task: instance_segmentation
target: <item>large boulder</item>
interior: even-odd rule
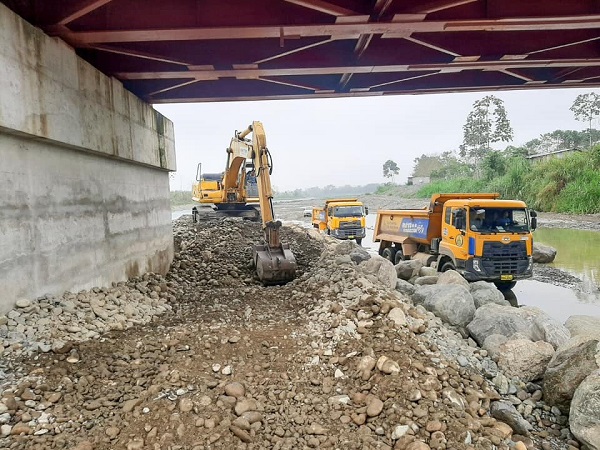
[[[550,263],[554,261],[557,252],[554,248],[535,242],[534,241],[533,248],[533,261],[537,263]]]
[[[401,279],[397,279],[395,289],[399,292],[405,295],[410,296],[415,292],[415,286],[410,283],[407,281]]]
[[[363,248],[358,246],[352,250],[349,255],[351,259],[355,264],[359,264],[371,258],[371,255]]]
[[[441,290],[439,286],[435,285],[423,285],[419,286],[416,286],[412,295],[412,300],[415,305],[424,305],[427,298],[431,295],[433,295]]]
[[[414,286],[425,285],[430,285],[437,284],[438,278],[437,276],[419,276],[421,277],[417,277],[414,281]]]
[[[575,315],[569,317],[565,323],[565,326],[569,331],[572,337],[579,336],[588,336],[591,338],[600,338],[600,317],[580,315]]]
[[[576,390],[572,399],[569,417],[569,425],[572,433],[580,442],[584,444],[591,450],[600,450],[600,370],[596,370],[590,374],[584,379]]]
[[[423,306],[447,323],[463,329],[471,322],[475,313],[475,307],[472,296],[464,286],[455,284],[445,285],[436,284],[432,285],[419,287],[415,293],[425,287],[431,287],[432,289],[423,302]]]
[[[395,266],[396,273],[398,278],[405,280],[409,280],[414,277],[418,275],[420,270],[423,266],[422,262],[418,260],[408,260],[404,261],[401,261],[397,264]]]
[[[336,244],[334,248],[334,254],[339,255],[343,255],[350,254],[354,249],[358,247],[357,244],[356,245],[354,241],[349,240],[345,240]]]
[[[533,342],[527,339],[510,340],[500,345],[497,350],[498,366],[506,374],[513,378],[519,378],[522,382],[527,382],[541,379],[545,372],[546,368],[554,353],[554,349],[551,344],[543,341]],[[489,342],[489,337],[485,342]]]
[[[532,307],[516,308],[489,303],[478,308],[472,322],[467,326],[467,330],[480,346],[484,343],[485,339],[492,334],[500,334],[509,338],[515,334],[519,333],[534,342],[541,340],[548,342],[555,348],[567,341],[569,337],[569,333],[567,329],[538,308]]]
[[[438,277],[437,284],[448,285],[459,285],[464,287],[469,291],[469,282],[457,272],[453,270],[449,270],[441,273]]]
[[[359,266],[370,280],[376,283],[379,283],[390,289],[395,289],[397,278],[396,272],[393,264],[388,260],[378,255],[376,255],[366,261],[362,262]]]
[[[509,340],[506,336],[499,334],[492,334],[486,337],[482,345],[482,349],[486,350],[491,358],[497,359],[497,357],[500,351],[501,346]]]
[[[469,286],[471,294],[473,297],[476,308],[479,308],[484,305],[490,303],[506,306],[510,306],[510,304],[504,297],[501,291],[498,290],[494,284],[483,281],[478,281],[470,284]]]
[[[599,351],[598,345],[599,339],[586,340],[580,337],[573,338],[571,342],[558,349],[549,363],[544,376],[544,400],[550,405],[558,407],[565,415],[569,412],[571,401],[576,390],[582,381],[591,373],[600,368],[596,359]]]

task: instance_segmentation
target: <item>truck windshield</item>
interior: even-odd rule
[[[525,209],[497,208],[472,208],[469,212],[469,227],[472,231],[476,231],[484,234],[491,233],[517,233],[530,231],[528,219]]]
[[[362,217],[363,213],[363,206],[340,206],[333,208],[333,215],[340,218],[347,217]]]

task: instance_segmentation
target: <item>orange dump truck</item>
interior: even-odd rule
[[[380,242],[379,254],[396,264],[402,260],[419,259],[427,266],[437,267],[438,272],[455,269],[469,281],[483,280],[493,282],[501,289],[512,289],[518,280],[532,277],[532,257],[533,243],[532,232],[537,226],[536,212],[529,209],[523,201],[500,199],[498,193],[451,193],[433,195],[428,208],[404,210],[378,210],[374,233],[374,242]]]
[[[366,214],[368,214],[368,209],[356,198],[350,198],[346,199],[332,199],[326,200],[324,207],[314,207],[312,213],[312,223],[314,227],[338,239],[345,240],[347,239],[354,240],[360,245],[366,234]]]

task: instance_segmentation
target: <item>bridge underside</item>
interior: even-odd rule
[[[1,0],[17,13],[52,36],[58,36],[75,48],[78,55],[106,74],[122,81],[125,87],[147,102],[155,103],[402,94],[553,87],[593,87],[600,84],[600,2],[593,0],[547,0],[543,2],[512,0],[183,0],[176,1],[152,0],[64,0],[59,7],[55,2],[29,0]]]

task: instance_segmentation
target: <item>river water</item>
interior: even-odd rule
[[[551,246],[557,250],[557,255],[553,263],[546,265],[565,272],[581,280],[576,288],[569,288],[535,280],[525,280],[519,281],[514,289],[508,292],[507,297],[514,304],[538,307],[563,324],[570,315],[585,315],[600,316],[600,292],[598,288],[600,279],[600,232],[553,228],[545,228],[543,226],[534,232],[534,241]],[[373,232],[376,214],[368,214],[367,219],[367,235],[361,244],[372,253],[377,253],[379,243],[373,243]],[[301,218],[302,207],[289,205],[294,209],[297,218],[285,221],[310,227],[310,218]],[[171,214],[173,220],[190,213],[189,209],[181,211],[175,211]],[[286,217],[287,215],[278,212],[278,217]],[[277,211],[282,206],[276,205]]]

